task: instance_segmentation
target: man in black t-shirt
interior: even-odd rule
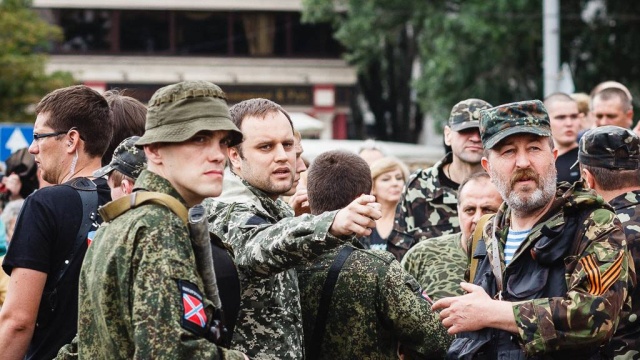
[[[0,312],[0,347],[3,359],[52,359],[63,345],[71,341],[77,330],[78,298],[78,278],[83,257],[99,219],[95,219],[87,235],[87,242],[82,237],[78,247],[75,243],[83,223],[83,201],[78,190],[63,184],[82,178],[91,178],[93,172],[101,167],[101,158],[109,143],[112,133],[112,117],[107,101],[97,92],[82,85],[55,90],[44,97],[36,107],[37,117],[34,126],[34,137],[29,149],[40,169],[44,180],[57,185],[36,191],[26,199],[16,224],[14,235],[3,264],[3,269],[11,278],[6,300]],[[104,179],[95,179],[99,205],[110,201],[110,191]],[[91,186],[91,182],[87,180],[84,184]]]
[[[558,154],[555,164],[558,182],[564,181],[572,183],[580,179],[580,173],[577,167],[571,168],[578,158],[578,142],[577,142],[581,119],[583,115],[579,112],[577,103],[573,98],[566,94],[562,93],[554,93],[544,98],[544,104],[550,118],[551,132],[555,148],[558,149]]]

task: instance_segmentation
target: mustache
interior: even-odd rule
[[[511,177],[510,181],[510,185],[513,186],[519,181],[527,180],[531,180],[535,181],[536,184],[540,184],[540,178],[539,174],[534,171],[533,169],[528,168],[526,169],[519,169],[514,172]]]

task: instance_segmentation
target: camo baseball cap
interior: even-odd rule
[[[602,126],[587,131],[582,137],[579,144],[578,161],[580,164],[616,170],[634,170],[640,168],[640,138],[631,130],[616,126]]]
[[[492,108],[492,105],[483,100],[471,98],[466,100],[461,101],[453,107],[448,121],[448,125],[452,130],[457,132],[463,130],[471,128],[479,128],[480,110]]]
[[[480,122],[480,134],[484,149],[491,149],[499,142],[509,136],[522,133],[528,133],[544,137],[550,137],[551,133],[549,117],[546,109],[540,100],[530,100],[501,105],[488,109],[480,111],[481,115]]]
[[[224,130],[229,131],[230,145],[238,145],[242,140],[242,134],[231,119],[225,93],[215,84],[205,81],[186,81],[161,88],[154,93],[148,104],[148,109],[146,117],[145,132],[135,145],[139,146],[163,142],[184,142],[200,131],[206,130],[213,131]]]
[[[93,176],[97,178],[102,177],[116,170],[133,179],[137,179],[143,169],[145,169],[147,161],[143,150],[135,146],[136,142],[141,138],[138,136],[132,136],[122,141],[116,148],[110,163],[94,172]]]

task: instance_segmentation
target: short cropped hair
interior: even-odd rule
[[[132,136],[141,136],[144,134],[147,109],[145,105],[138,100],[132,97],[124,95],[121,91],[114,89],[103,93],[113,113],[113,126],[114,130],[112,138],[102,158],[102,166],[109,164],[116,148],[123,140]]]
[[[242,124],[244,119],[252,116],[260,118],[264,118],[268,114],[276,112],[282,112],[288,120],[293,130],[295,131],[289,114],[278,104],[270,100],[262,98],[254,98],[252,99],[248,99],[236,104],[229,108],[231,119],[241,132],[242,130]],[[235,146],[241,156],[242,156],[242,143]]]
[[[543,102],[546,108],[547,106],[547,108],[552,104],[558,102],[566,102],[577,103],[571,96],[565,93],[560,92],[556,92],[551,94],[544,98]]]
[[[79,132],[81,138],[84,142],[84,151],[91,157],[102,157],[106,150],[113,135],[113,124],[112,113],[106,99],[98,92],[84,85],[76,85],[55,90],[45,96],[37,105],[35,111],[37,115],[47,113],[49,117],[47,124],[56,132],[64,132],[74,128]]]
[[[622,110],[626,112],[632,109],[631,100],[625,91],[621,89],[617,88],[605,88],[599,92],[594,95],[592,102],[592,109],[593,107],[593,101],[597,98],[605,101],[613,99],[617,99],[620,101]]]
[[[307,190],[309,205],[312,214],[316,215],[329,211],[340,209],[345,207],[360,195],[370,193],[372,182],[369,166],[361,157],[354,153],[342,150],[335,150],[322,153],[315,159],[308,170],[307,185]]]
[[[632,170],[618,170],[610,169],[588,165],[580,164],[581,169],[586,169],[592,174],[599,187],[606,191],[611,191],[618,190],[630,187],[640,187],[640,169]]]

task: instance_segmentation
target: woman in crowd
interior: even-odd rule
[[[408,177],[408,170],[405,164],[393,157],[384,157],[371,164],[371,172],[373,183],[371,194],[376,196],[376,201],[381,204],[382,217],[376,221],[376,226],[373,230],[371,235],[362,239],[362,243],[366,248],[382,250],[387,250],[395,254],[394,249],[394,245],[387,242],[390,236],[393,226],[396,207],[401,196],[403,187]]]

